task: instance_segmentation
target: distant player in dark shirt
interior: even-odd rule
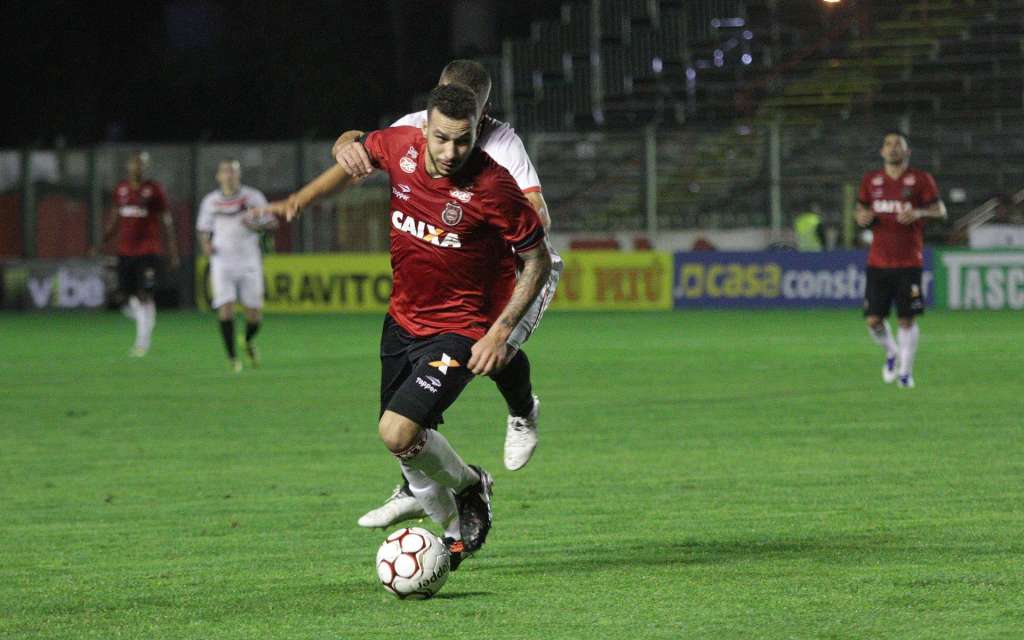
[[[180,264],[172,217],[168,210],[168,200],[163,186],[158,182],[148,178],[149,156],[144,152],[133,152],[126,164],[128,178],[118,183],[114,189],[112,207],[105,226],[103,241],[104,245],[116,234],[117,242],[119,290],[128,300],[130,315],[136,320],[136,339],[130,355],[141,358],[149,351],[157,311],[153,297],[162,254],[161,226],[173,270]]]
[[[475,94],[463,85],[438,86],[429,94],[427,123],[422,127],[394,127],[369,133],[362,140],[374,166],[387,172],[392,185],[390,247],[394,286],[381,338],[381,415],[378,434],[398,460],[416,498],[434,522],[441,526],[455,565],[483,544],[491,523],[491,477],[485,470],[465,464],[436,426],[447,409],[475,375],[489,375],[506,361],[509,337],[544,286],[552,266],[542,223],[510,174],[476,146],[478,112]],[[286,201],[271,204],[265,209],[290,218],[311,201],[352,180],[342,165],[334,166]],[[518,279],[506,260],[511,245],[524,265]]]
[[[882,373],[885,383],[896,381],[901,388],[914,387],[913,367],[920,331],[914,317],[924,311],[922,283],[923,255],[923,231],[926,219],[945,219],[946,211],[934,179],[929,173],[909,167],[910,151],[907,137],[899,132],[886,133],[880,153],[884,161],[884,168],[864,174],[859,190],[856,215],[857,224],[872,230],[872,242],[867,263],[867,279],[864,306],[864,313],[870,335],[887,353]],[[895,303],[899,323],[898,342],[894,337],[886,318]]]

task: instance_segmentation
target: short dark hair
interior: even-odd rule
[[[466,119],[477,119],[477,105],[475,93],[469,88],[460,84],[437,85],[429,94],[427,105],[428,118],[435,108],[443,115],[449,118],[461,120]]]
[[[897,129],[890,129],[884,132],[883,139],[891,135],[901,136],[909,148],[910,144],[910,140],[908,135],[901,131]]]
[[[439,82],[464,85],[476,94],[482,96],[489,93],[492,81],[489,73],[485,67],[477,61],[466,59],[457,59],[448,63],[443,70]]]

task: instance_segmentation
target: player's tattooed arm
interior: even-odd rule
[[[359,140],[365,133],[357,130],[352,130],[344,132],[336,141],[332,149],[332,154],[340,166],[345,168],[351,176],[357,179],[367,176],[374,170],[371,160],[363,145]]]
[[[488,375],[497,371],[506,363],[508,337],[519,323],[542,289],[550,274],[551,268],[551,258],[546,241],[542,241],[535,248],[517,254],[523,262],[523,267],[511,296],[502,313],[483,338],[473,345],[468,366],[475,375]]]
[[[550,230],[551,222],[548,208],[545,199],[540,191],[535,191],[524,194],[537,213],[546,232]]]

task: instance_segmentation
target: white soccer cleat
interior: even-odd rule
[[[240,359],[236,358],[232,359],[229,359],[229,369],[234,373],[240,373],[243,369],[243,365]]]
[[[358,519],[358,525],[365,528],[387,528],[405,520],[425,517],[426,513],[420,505],[415,497],[411,495],[403,485],[398,485],[384,505],[368,512]]]
[[[912,375],[899,375],[898,388],[911,389],[915,387],[915,383]]]
[[[896,355],[887,356],[887,357],[882,369],[882,375],[883,381],[887,384],[894,382],[898,376],[897,368],[898,362]]]
[[[147,347],[138,346],[134,346],[129,352],[129,356],[135,358],[141,358],[147,355],[148,351]]]
[[[504,455],[504,464],[507,469],[513,471],[521,469],[529,462],[538,443],[539,397],[533,395],[534,405],[528,417],[520,417],[508,416]]]

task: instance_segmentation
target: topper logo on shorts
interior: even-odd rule
[[[445,376],[449,368],[456,368],[461,366],[459,362],[444,352],[440,360],[429,362],[429,366],[437,368]]]
[[[425,381],[420,377],[416,377],[416,385],[432,393],[437,393],[438,388],[432,385]]]
[[[443,229],[417,220],[411,216],[406,215],[400,211],[395,210],[392,214],[392,223],[394,228],[401,232],[407,233],[423,241],[437,246],[451,248],[461,248],[461,242],[457,233],[447,232]]]

